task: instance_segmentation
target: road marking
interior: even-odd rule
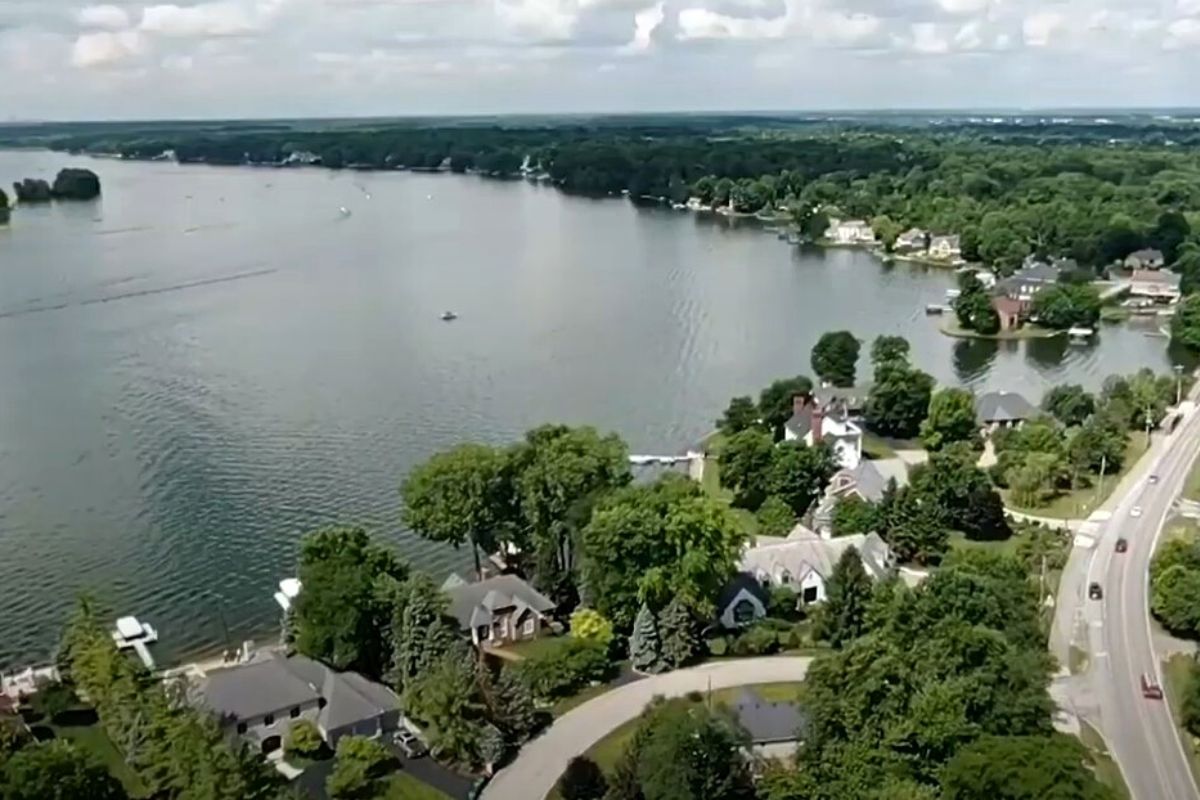
[[[1101,651],[1094,654],[1092,658],[1108,658],[1108,651]]]

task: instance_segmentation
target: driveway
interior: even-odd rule
[[[638,716],[648,702],[656,696],[677,697],[693,692],[755,684],[802,681],[813,659],[809,657],[781,656],[718,662],[646,678],[612,690],[572,710],[554,722],[542,735],[525,746],[515,761],[496,775],[482,793],[481,800],[542,800],[552,789],[572,757],[582,754],[611,731]]]

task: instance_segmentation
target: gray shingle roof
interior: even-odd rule
[[[490,624],[496,611],[503,608],[511,608],[519,602],[543,614],[554,610],[555,604],[516,575],[500,575],[478,582],[450,588],[446,592],[450,599],[448,613],[457,620],[464,629]]]
[[[1026,399],[1020,394],[1013,392],[991,392],[978,396],[975,403],[976,415],[979,421],[984,423],[1003,422],[1015,422],[1027,420],[1037,416],[1038,410]]]

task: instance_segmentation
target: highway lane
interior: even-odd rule
[[[1103,601],[1086,601],[1084,614],[1087,624],[1092,678],[1099,706],[1100,720],[1110,749],[1121,768],[1134,800],[1195,800],[1200,797],[1167,703],[1142,697],[1140,681],[1143,673],[1162,686],[1160,665],[1154,651],[1148,601],[1148,569],[1158,538],[1200,449],[1200,414],[1193,410],[1161,447],[1156,447],[1142,473],[1158,475],[1155,484],[1144,478],[1131,486],[1113,507],[1111,518],[1101,524],[1088,569],[1086,583],[1098,582],[1104,589]],[[1127,553],[1114,552],[1118,537],[1128,541]],[[1141,509],[1140,517],[1131,515],[1135,506]]]

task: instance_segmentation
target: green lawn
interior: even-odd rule
[[[1081,727],[1080,740],[1091,752],[1095,774],[1098,780],[1107,786],[1120,798],[1130,798],[1130,794],[1119,767],[1109,753],[1103,739],[1098,732],[1085,722]]]
[[[613,688],[612,681],[585,688],[576,694],[558,701],[551,709],[553,717],[558,718],[573,709],[594,698],[602,695]],[[618,674],[627,667],[625,661],[617,665]]]
[[[1196,780],[1200,781],[1200,753],[1197,739],[1182,727],[1182,703],[1188,680],[1191,657],[1187,655],[1174,655],[1163,662],[1164,693],[1172,711],[1184,749],[1188,756],[1189,765]]]
[[[91,753],[107,766],[109,772],[120,781],[129,796],[135,798],[145,797],[146,788],[138,776],[128,765],[120,753],[98,723],[86,726],[66,725],[51,725],[57,737],[69,741],[81,750]]]
[[[862,442],[863,454],[868,458],[874,460],[888,459],[896,457],[896,453],[892,446],[888,444],[885,440],[872,433],[864,432]]]
[[[732,513],[744,531],[751,537],[756,536],[758,532],[758,523],[754,513],[746,509],[732,507],[733,493],[720,485],[718,457],[713,453],[714,445],[710,444],[710,454],[705,459],[701,485],[707,494],[717,500],[729,506]]]
[[[382,800],[452,800],[448,795],[434,788],[405,772],[401,771],[389,778],[386,793],[382,796]]]
[[[525,659],[552,653],[563,646],[563,637],[544,636],[536,639],[505,645],[504,651],[518,656]]]
[[[1200,460],[1194,463],[1186,481],[1182,495],[1185,499],[1200,502]]]
[[[1020,537],[1015,535],[1005,540],[991,541],[979,541],[968,539],[963,533],[956,531],[951,531],[949,543],[951,550],[982,550],[1012,556],[1016,554],[1016,550]]]
[[[1094,510],[1103,503],[1145,452],[1145,436],[1133,433],[1126,444],[1123,467],[1119,472],[1106,475],[1102,487],[1098,481],[1092,487],[1061,493],[1043,506],[1028,508],[1019,505],[1012,501],[1010,490],[1001,491],[1006,506],[1014,510],[1042,517],[1058,519],[1073,519],[1086,518]]]

